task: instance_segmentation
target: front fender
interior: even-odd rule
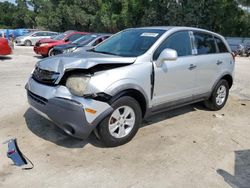
[[[107,88],[106,88],[104,92],[109,95],[114,96],[119,93],[123,91],[132,89],[135,90],[139,91],[144,97],[146,100],[146,101],[148,105],[149,97],[149,96],[145,90],[141,87],[139,83],[132,79],[123,79],[118,81],[117,81],[112,84]]]

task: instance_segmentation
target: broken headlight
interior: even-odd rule
[[[77,75],[73,75],[68,77],[66,82],[66,86],[70,91],[73,94],[79,96],[83,96],[84,94],[84,92],[90,79],[91,78],[87,76]]]

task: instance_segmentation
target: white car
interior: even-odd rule
[[[35,45],[37,41],[39,41],[41,39],[46,38],[50,38],[59,34],[57,32],[47,31],[34,31],[36,32],[31,32],[24,35],[16,38],[15,40],[15,44],[17,45],[21,45],[30,46]]]

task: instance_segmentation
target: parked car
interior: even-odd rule
[[[146,27],[129,29],[119,32],[103,42],[93,49],[82,53],[67,53],[42,60],[38,62],[26,86],[29,104],[51,120],[68,134],[78,138],[85,139],[93,131],[106,146],[118,146],[126,143],[134,137],[140,126],[142,119],[156,113],[188,104],[203,101],[210,110],[220,110],[226,103],[233,82],[235,61],[228,44],[221,35],[203,29],[184,27]]]
[[[64,33],[63,33],[55,37],[52,38],[54,39],[44,39],[40,40],[35,44],[34,49],[35,53],[43,56],[44,57],[50,56],[53,55],[53,49],[54,47],[59,45],[66,44],[70,43],[87,34],[89,34],[86,32],[69,31]]]
[[[0,37],[0,53],[1,57],[3,55],[8,55],[12,53],[12,49],[7,39]]]
[[[48,31],[35,31],[37,32],[33,32],[27,33],[22,36],[16,38],[15,41],[16,45],[20,45],[31,46],[37,44],[35,43],[41,39],[46,38],[51,38],[49,37],[54,36],[58,34],[59,33]]]
[[[250,45],[247,45],[245,49],[246,58],[247,57],[249,57],[250,55]]]
[[[56,46],[53,48],[52,55],[56,55],[64,53],[74,52],[79,51],[83,48],[81,47],[85,47],[85,49],[89,49],[92,48],[97,45],[111,36],[111,34],[107,34],[98,33],[94,34],[90,34],[83,36],[76,40],[71,43],[67,44],[61,45]]]

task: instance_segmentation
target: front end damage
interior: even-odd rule
[[[57,57],[46,59],[38,63],[27,83],[26,86],[28,101],[30,105],[35,111],[55,123],[60,128],[70,135],[77,138],[86,139],[90,134],[103,119],[113,111],[113,109],[108,101],[111,96],[108,95],[102,92],[93,91],[87,94],[81,93],[78,94],[73,92],[71,88],[67,86],[67,80],[73,76],[78,75],[89,76],[90,78],[99,72],[107,69],[111,69],[131,64],[130,62],[116,63],[108,64],[104,59],[103,63],[93,63],[99,60],[97,59],[81,59],[78,57]],[[89,83],[86,83],[86,88],[87,86]],[[94,86],[90,87],[94,89]]]

